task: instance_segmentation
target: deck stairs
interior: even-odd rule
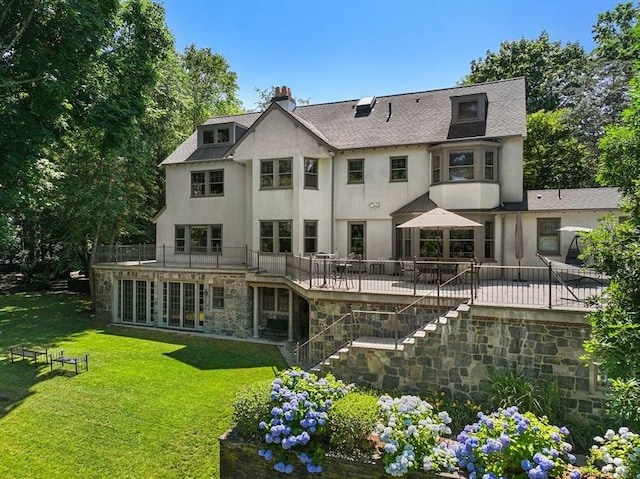
[[[339,365],[343,368],[348,364],[350,355],[366,350],[392,350],[396,351],[400,354],[410,356],[415,356],[417,347],[423,342],[432,340],[438,329],[446,325],[451,321],[459,317],[468,317],[470,314],[470,305],[463,303],[456,307],[437,317],[433,320],[410,334],[398,342],[392,338],[368,337],[360,337],[348,344],[329,356],[323,361],[311,368],[311,371],[317,374],[325,374],[332,371],[333,368]]]

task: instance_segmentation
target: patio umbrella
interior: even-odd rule
[[[431,229],[437,230],[442,229],[469,228],[474,227],[481,227],[482,225],[476,222],[452,212],[441,208],[435,208],[397,226],[399,228],[408,228]]]
[[[451,228],[458,228],[481,227],[482,225],[450,211],[440,208],[435,208],[418,216],[402,224],[398,225],[398,228],[415,228],[428,229]]]
[[[520,267],[523,254],[523,233],[521,213],[517,212],[516,216],[515,227],[515,256],[518,261],[518,277],[516,281],[522,281],[521,276],[521,271]]]

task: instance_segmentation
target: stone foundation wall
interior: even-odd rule
[[[245,442],[227,433],[220,438],[220,479],[237,479],[241,478],[262,479],[271,479],[279,477],[290,477],[298,479],[315,479],[319,478],[330,479],[389,479],[389,475],[385,473],[382,461],[373,461],[369,463],[350,461],[329,456],[325,456],[322,466],[323,470],[321,474],[307,472],[305,467],[300,463],[294,464],[294,470],[291,474],[287,475],[278,472],[273,469],[274,461],[267,462],[258,455],[259,446]],[[402,477],[410,479],[445,479],[445,476],[423,473],[412,472]],[[457,475],[447,474],[446,479],[460,479]]]
[[[596,417],[604,414],[603,395],[593,383],[594,373],[580,358],[584,353],[582,345],[589,335],[589,325],[584,315],[561,312],[539,311],[529,314],[521,310],[500,309],[501,315],[492,310],[472,307],[469,311],[451,315],[430,329],[414,335],[397,350],[352,347],[334,356],[323,367],[323,372],[332,372],[337,378],[389,391],[421,392],[442,390],[449,391],[458,399],[481,402],[487,399],[488,377],[491,369],[517,368],[536,381],[555,382],[558,386],[563,405],[571,410]],[[333,304],[316,304],[318,324],[337,307]],[[335,345],[333,338],[326,338],[325,348]]]
[[[252,300],[246,280],[245,273],[220,271],[212,272],[199,271],[161,270],[154,268],[128,267],[123,265],[116,267],[94,267],[96,314],[98,318],[107,321],[113,321],[112,290],[118,279],[138,280],[154,282],[156,286],[155,302],[155,311],[160,311],[159,303],[162,299],[161,284],[165,282],[191,282],[205,285],[208,291],[211,287],[224,287],[224,309],[212,309],[208,306],[205,310],[204,332],[242,338],[250,337],[253,333],[252,318]],[[157,318],[146,325],[162,327],[166,325]]]

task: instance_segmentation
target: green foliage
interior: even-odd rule
[[[492,370],[489,376],[489,382],[490,388],[489,401],[491,408],[506,408],[512,406],[517,406],[519,410],[533,413],[540,416],[544,415],[554,422],[563,418],[563,412],[561,406],[558,388],[555,383],[536,383],[517,370]]]
[[[271,381],[261,381],[247,386],[239,391],[236,395],[232,404],[233,410],[233,418],[234,430],[241,436],[247,439],[257,441],[261,440],[264,434],[258,426],[261,420],[269,415],[275,403],[270,397],[271,387]]]
[[[338,451],[347,451],[359,454],[371,454],[373,445],[370,439],[370,434],[375,428],[378,418],[378,396],[368,392],[352,391],[351,393],[335,401],[329,417],[329,426],[331,431],[330,440],[331,448]]]
[[[635,379],[626,380],[613,379],[611,383],[611,389],[610,398],[607,404],[608,408],[608,413],[618,417],[626,424],[637,430],[640,430],[640,382]]]
[[[523,38],[517,41],[502,41],[498,53],[487,51],[484,59],[472,60],[471,65],[471,72],[465,79],[465,83],[479,83],[491,81],[497,81],[520,76],[526,77],[527,114],[533,113],[541,110],[552,111],[562,107],[567,96],[584,70],[587,58],[583,49],[578,43],[568,43],[563,47],[560,42],[551,42],[547,33],[543,31],[537,39],[529,40]]]
[[[450,426],[454,433],[460,431],[467,425],[472,423],[476,420],[478,412],[482,410],[482,406],[468,399],[464,400],[457,400],[448,395],[443,391],[430,393],[426,398],[429,403],[431,403],[436,411],[447,411],[452,421]]]
[[[638,373],[636,366],[640,361],[640,319],[637,314],[640,309],[640,241],[637,235],[637,222],[630,220],[620,223],[610,217],[603,221],[597,229],[587,235],[588,239],[583,253],[590,258],[590,265],[611,278],[605,293],[599,299],[599,308],[589,315],[591,326],[591,336],[585,344],[585,349],[590,359],[596,361],[603,372],[613,379],[633,379]]]
[[[189,101],[187,110],[190,110],[191,128],[193,130],[211,116],[220,116],[241,113],[241,104],[236,96],[237,86],[237,75],[229,70],[229,64],[223,55],[214,53],[210,48],[197,49],[194,44],[190,44],[185,50],[181,57],[181,63],[186,76],[186,83]]]
[[[569,123],[567,118],[568,110],[558,110],[551,112],[538,111],[527,116],[527,136],[524,147],[524,189],[577,188],[594,186],[596,162],[589,148],[576,137],[575,130]]]

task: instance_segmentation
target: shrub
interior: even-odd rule
[[[451,419],[450,427],[454,433],[459,432],[468,424],[474,422],[477,417],[478,411],[480,413],[482,406],[468,399],[464,400],[457,400],[450,397],[443,391],[432,393],[425,399],[433,405],[434,410],[439,411],[447,411]]]
[[[607,403],[608,413],[622,420],[627,424],[635,428],[640,428],[640,382],[634,379],[628,380],[614,380],[611,381],[611,391]]]
[[[329,422],[331,432],[330,443],[332,449],[343,451],[352,451],[356,454],[367,454],[373,452],[373,446],[369,436],[375,429],[378,418],[378,396],[370,393],[358,391],[352,391],[347,395],[335,401],[332,407]]]
[[[296,458],[306,466],[308,472],[322,472],[321,462],[324,454],[323,446],[328,443],[328,412],[334,401],[347,394],[350,388],[329,374],[324,378],[319,379],[313,374],[295,368],[280,372],[272,383],[270,397],[275,403],[270,413],[266,414],[259,423],[259,427],[263,432],[264,447],[258,453],[267,461],[275,460],[274,469],[279,472],[289,473],[293,472],[293,462]]]
[[[448,426],[451,420],[446,412],[434,413],[432,405],[415,396],[403,396],[399,398],[392,398],[388,396],[382,396],[378,402],[384,420],[378,424],[377,429],[384,447],[384,457],[385,471],[392,476],[401,476],[412,470],[421,470],[436,472],[445,471],[452,471],[455,467],[455,451],[449,448],[447,444],[438,440],[440,435],[452,433]]]
[[[612,429],[609,429],[603,437],[595,437],[594,440],[600,445],[594,445],[591,450],[588,460],[588,464],[598,467],[604,474],[610,474],[616,479],[640,479],[640,435],[634,433],[625,427],[621,427],[616,434]]]
[[[254,440],[261,440],[264,434],[260,429],[258,425],[263,418],[269,415],[274,405],[274,403],[270,396],[271,390],[271,381],[261,381],[250,385],[238,392],[235,397],[233,404],[233,416],[234,430],[241,436],[247,439]]]
[[[491,408],[496,409],[517,406],[520,411],[529,412],[539,416],[545,415],[553,421],[563,420],[563,413],[560,400],[558,386],[554,383],[536,383],[527,377],[521,372],[514,370],[499,371],[494,369],[489,376],[490,391],[489,400]]]
[[[571,445],[564,441],[564,436],[569,435],[569,430],[548,424],[547,417],[539,417],[529,412],[521,414],[516,406],[496,411],[488,416],[482,413],[478,413],[479,421],[466,427],[458,437],[460,445],[457,450],[459,466],[469,472],[469,479],[495,479],[499,478],[522,479],[547,479],[551,477],[561,477],[565,471],[570,471],[570,479],[580,479],[580,471],[572,466],[576,458],[570,453]]]

